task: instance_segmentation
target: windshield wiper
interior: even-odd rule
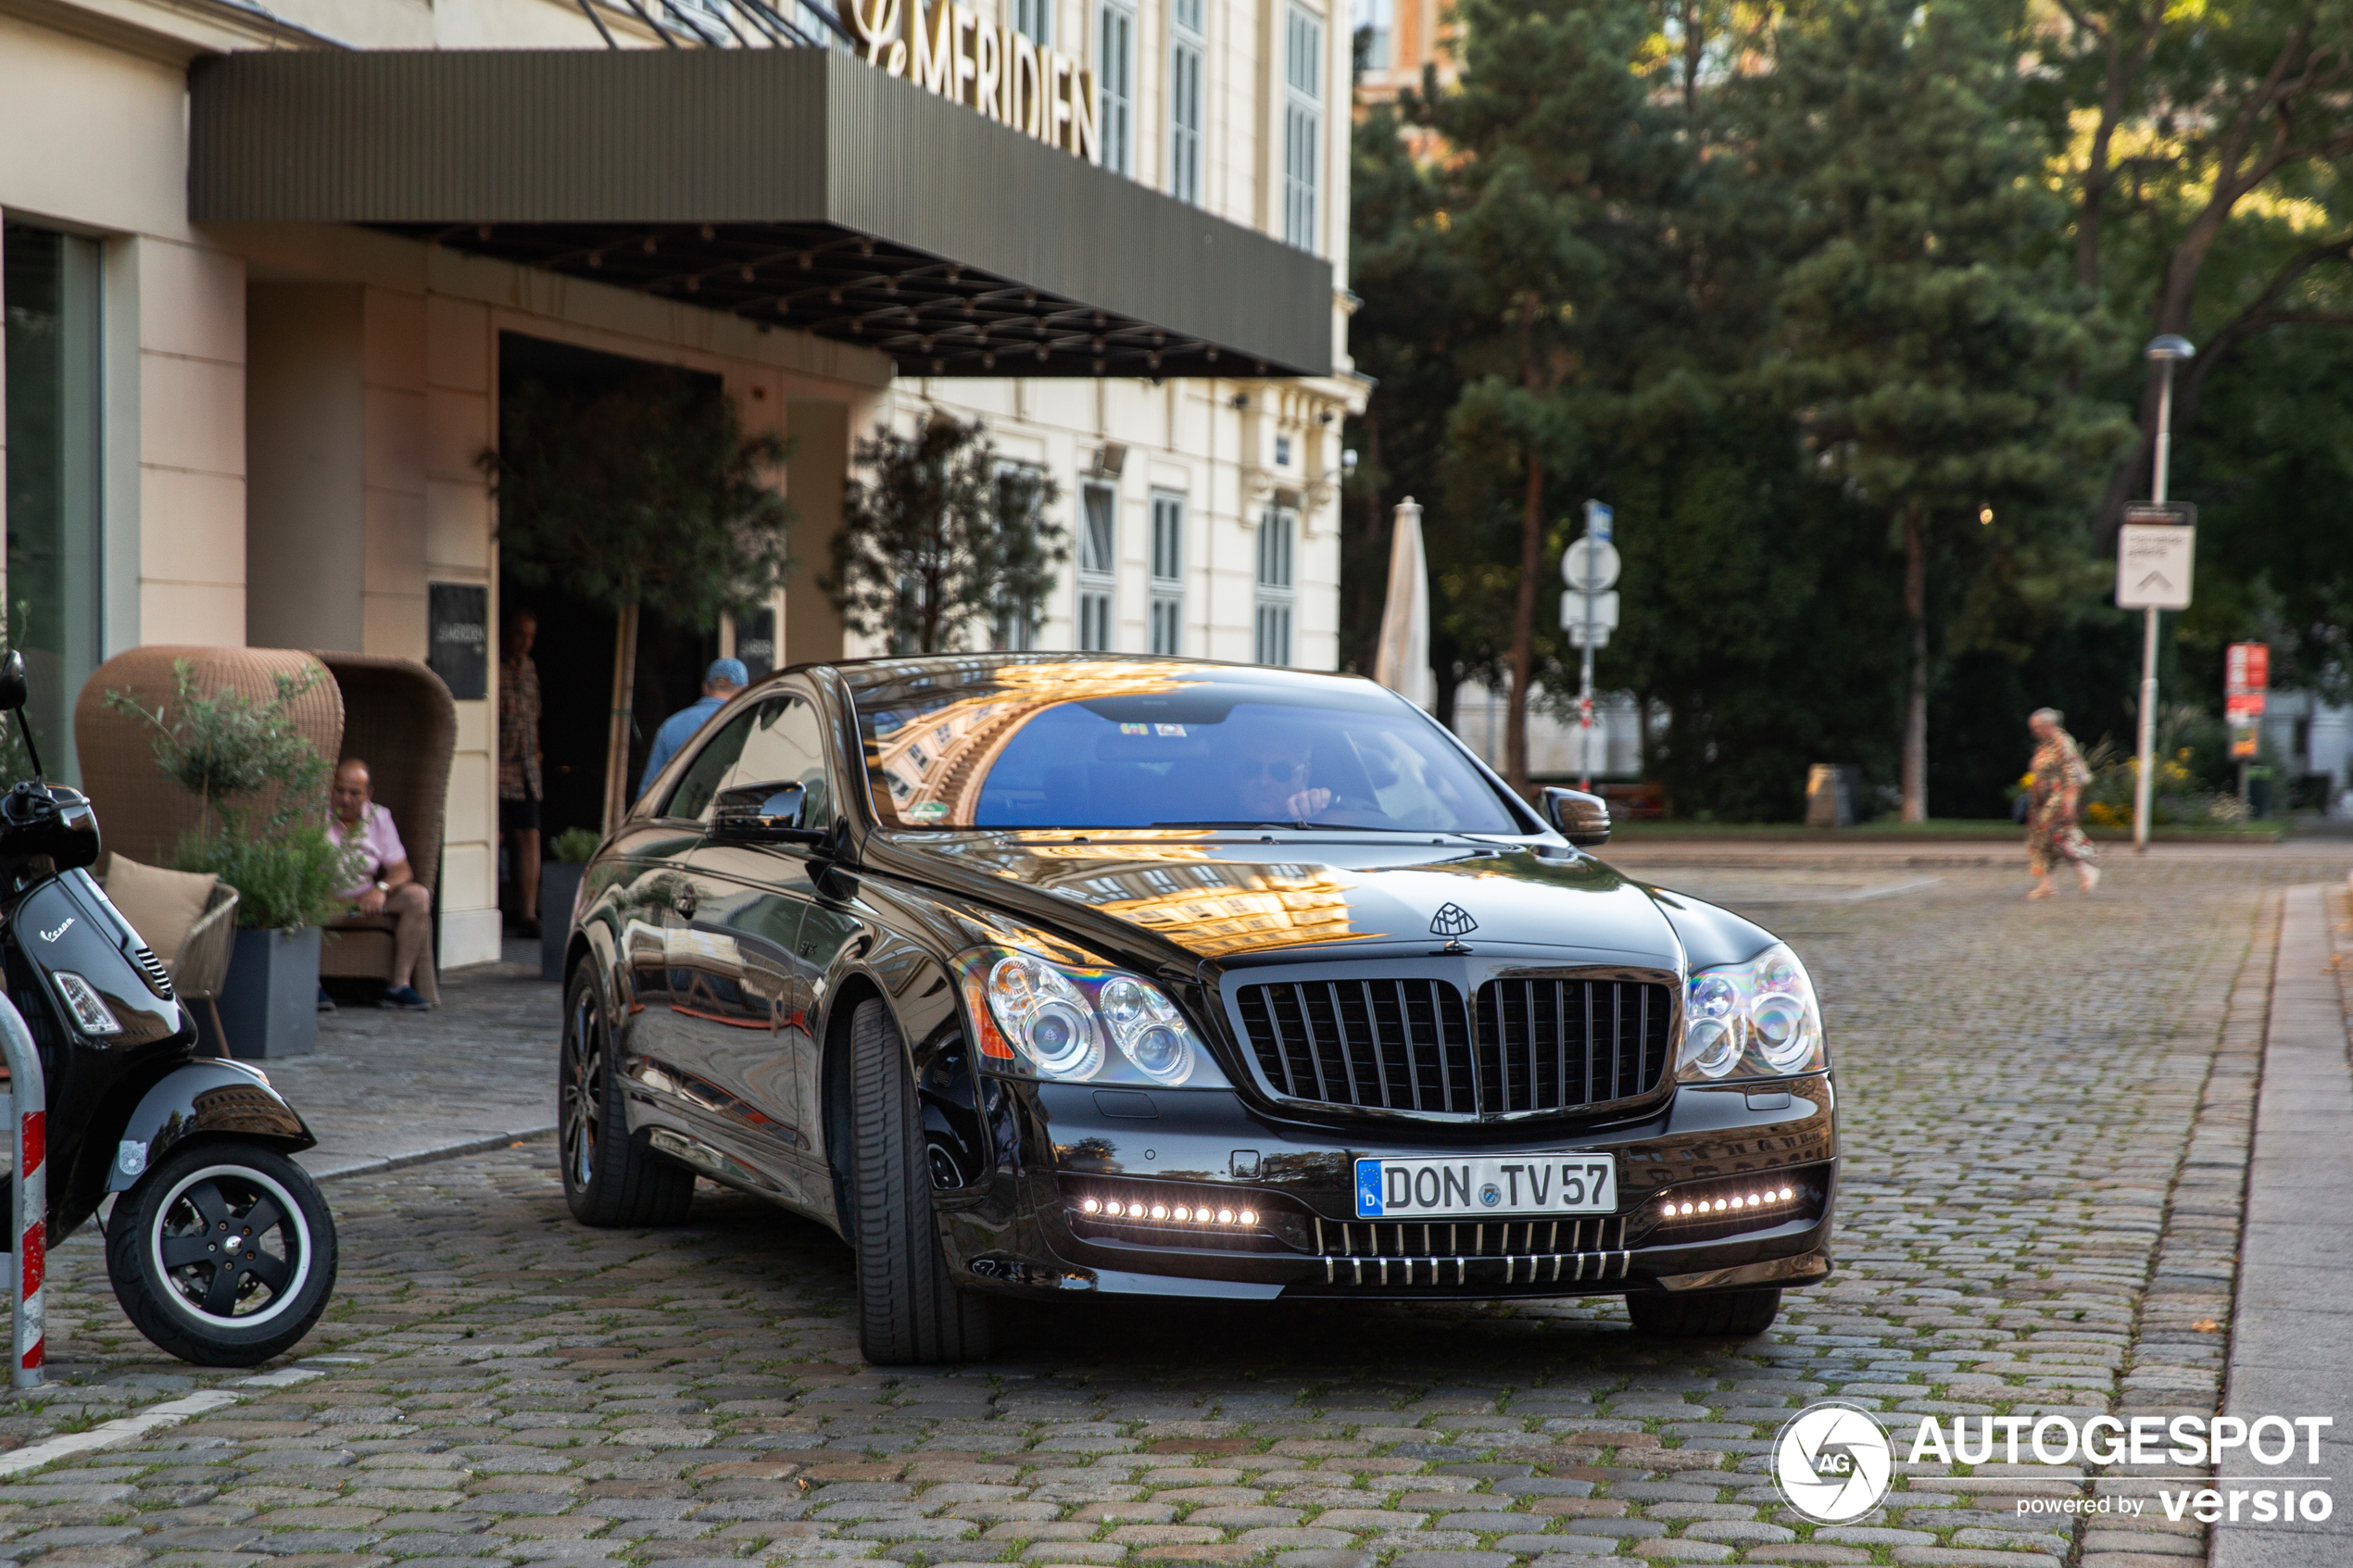
[[[1279,828],[1289,830],[1308,830],[1313,824],[1299,821],[1214,820],[1154,822],[1149,825],[1152,828],[1250,829]]]

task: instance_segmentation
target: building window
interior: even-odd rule
[[[1000,529],[1025,519],[1034,526],[1042,508],[1043,475],[1035,466],[1008,462],[1000,464],[996,471],[996,502]],[[1007,596],[999,602],[991,625],[992,646],[999,650],[1027,651],[1038,647],[1039,616],[1037,604],[1029,598]]]
[[[1134,85],[1133,77],[1135,13],[1117,0],[1104,0],[1099,10],[1098,107],[1102,167],[1124,175],[1132,175]]]
[[[1390,65],[1394,10],[1394,0],[1354,0],[1352,36],[1353,70],[1359,74],[1368,71],[1386,71]]]
[[[1082,651],[1109,651],[1112,646],[1112,608],[1115,582],[1117,492],[1109,485],[1088,484],[1082,488],[1082,523],[1079,543],[1077,611],[1077,645]]]
[[[1291,633],[1294,593],[1293,546],[1297,522],[1295,511],[1276,506],[1265,510],[1259,530],[1257,563],[1256,661],[1267,665],[1289,665],[1291,661]]]
[[[1183,540],[1185,504],[1181,495],[1161,493],[1151,496],[1151,651],[1156,655],[1176,656],[1181,653],[1181,627],[1183,608]]]
[[[29,721],[53,779],[73,783],[80,777],[70,727],[73,705],[86,678],[101,661],[100,462],[101,414],[99,292],[100,249],[97,242],[10,221],[0,232],[0,303],[5,303],[6,590],[8,643],[24,656],[30,685]]]
[[[1200,205],[1203,101],[1203,82],[1206,45],[1202,0],[1174,0],[1171,14],[1169,102],[1169,193],[1178,200]]]
[[[1316,248],[1324,110],[1322,99],[1323,22],[1310,13],[1292,6],[1287,12],[1285,82],[1283,238],[1290,245],[1312,251]]]
[[[1051,45],[1053,38],[1051,0],[1013,0],[1013,27],[1040,46]]]

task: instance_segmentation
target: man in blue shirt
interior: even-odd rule
[[[637,787],[641,797],[664,766],[731,696],[749,683],[747,665],[736,659],[724,658],[714,660],[707,669],[701,698],[669,717],[657,730]]]

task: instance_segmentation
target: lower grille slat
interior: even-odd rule
[[[1672,1000],[1668,985],[1646,980],[1541,975],[1487,981],[1469,999],[1449,981],[1432,978],[1303,980],[1242,985],[1235,995],[1239,1022],[1269,1089],[1290,1099],[1375,1111],[1464,1118],[1572,1111],[1641,1097],[1658,1087],[1667,1068]]]
[[[1337,1246],[1324,1222],[1317,1221],[1316,1236],[1328,1284],[1356,1286],[1530,1286],[1625,1279],[1631,1269],[1626,1216],[1596,1217],[1589,1238],[1584,1221],[1573,1221],[1565,1249],[1556,1221],[1473,1225],[1470,1248],[1462,1248],[1461,1226],[1448,1224],[1442,1236],[1432,1224],[1393,1226],[1393,1236],[1381,1236],[1378,1225],[1369,1224],[1362,1251],[1350,1225],[1340,1222]]]

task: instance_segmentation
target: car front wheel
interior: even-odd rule
[[[691,1203],[696,1173],[631,1136],[611,1032],[590,968],[585,963],[574,971],[568,994],[559,1073],[559,1133],[563,1190],[572,1214],[583,1223],[599,1227],[667,1226],[684,1222]]]
[[[971,1361],[986,1358],[989,1349],[989,1302],[954,1286],[940,1248],[930,1198],[931,1179],[914,1088],[900,1033],[885,1001],[874,997],[859,1004],[852,1016],[851,1119],[854,1126],[849,1156],[853,1208],[849,1233],[855,1250],[862,1351],[868,1362],[880,1365]]]

